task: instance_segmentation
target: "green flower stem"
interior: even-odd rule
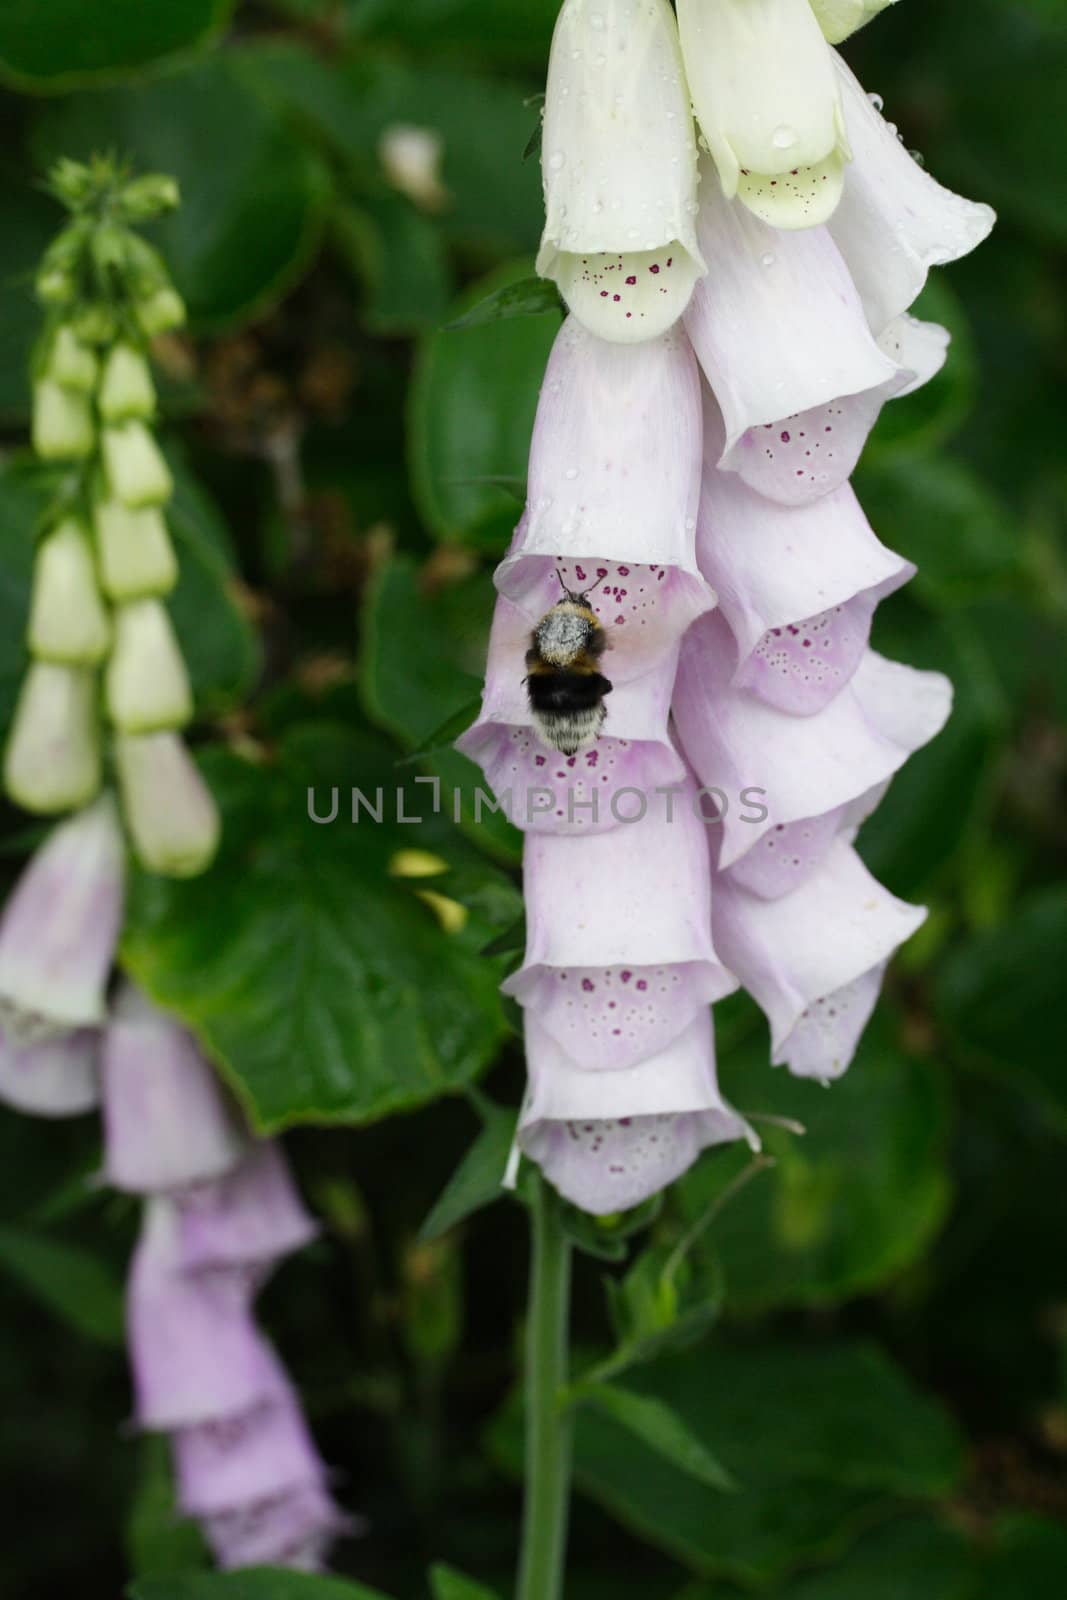
[[[570,1364],[568,1360],[571,1247],[563,1227],[560,1201],[548,1184],[538,1177],[532,1208],[532,1249],[526,1349],[526,1462],[522,1544],[516,1600],[561,1600],[563,1586],[571,1469],[571,1418],[564,1405]]]

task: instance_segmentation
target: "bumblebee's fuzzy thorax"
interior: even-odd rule
[[[596,615],[583,595],[564,591],[564,597],[539,622],[532,635],[531,646],[526,656],[528,692],[534,726],[545,744],[570,757],[595,744],[606,716],[603,697],[611,691],[612,685],[599,671],[599,658],[607,647],[607,639]]]

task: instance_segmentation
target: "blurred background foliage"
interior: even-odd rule
[[[390,1597],[424,1595],[428,1562],[442,1600],[507,1592],[517,1525],[520,1416],[511,1400],[527,1253],[521,1206],[490,1200],[522,1084],[521,1052],[495,985],[521,946],[517,837],[507,827],[429,815],[432,775],[450,792],[475,774],[446,744],[477,695],[492,594],[489,574],[515,519],[539,379],[559,319],[553,310],[456,329],[446,325],[491,291],[528,276],[539,230],[538,99],[557,0],[6,0],[0,7],[0,425],[0,715],[7,720],[20,668],[33,527],[49,482],[25,457],[32,266],[59,217],[35,179],[53,157],[109,150],[179,178],[185,203],[157,232],[192,316],[189,336],[163,342],[183,579],[174,606],[228,835],[217,866],[198,883],[135,882],[123,960],[153,994],[196,1026],[259,1127],[283,1129],[326,1235],[268,1290],[266,1317],[301,1383],[342,1499],[368,1519],[367,1535],[342,1547],[337,1568]],[[953,359],[931,387],[886,409],[857,481],[880,538],[919,563],[919,579],[881,610],[875,642],[890,655],[952,674],[958,707],[946,733],[910,763],[861,839],[867,862],[895,891],[930,903],[932,918],[903,956],[859,1060],[832,1094],[768,1070],[766,1030],[746,1003],[724,1004],[718,1026],[726,1091],[744,1111],[803,1122],[805,1137],[765,1124],[773,1165],[710,1155],[642,1227],[582,1225],[574,1332],[589,1364],[622,1339],[613,1404],[580,1409],[569,1599],[726,1600],[753,1589],[786,1600],[1030,1600],[1067,1591],[1067,1054],[1061,997],[1067,909],[1064,881],[1067,335],[1063,288],[1067,233],[1067,14],[1061,0],[903,0],[847,48],[858,72],[939,178],[1000,209],[994,240],[932,285],[920,309],[953,328]],[[92,1126],[46,1126],[0,1111],[1,1584],[7,1600],[116,1596],[132,1578],[138,1600],[314,1600],[301,1582],[220,1584],[172,1514],[165,1456],[119,1428],[128,1407],[119,1288],[136,1220],[132,1204],[88,1183],[99,1156]],[[380,140],[397,123],[434,129],[443,141],[443,196],[423,209],[387,181]],[[349,787],[403,789],[414,824],[372,830],[345,817]],[[389,865],[411,846],[442,859],[432,890],[468,909],[459,929]],[[306,820],[306,788],[341,787],[341,816],[330,828]],[[1,848],[12,877],[36,832],[6,811]],[[686,1420],[690,1466],[664,1444],[663,1417]]]

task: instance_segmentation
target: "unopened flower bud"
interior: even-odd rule
[[[21,687],[5,755],[4,779],[7,792],[23,809],[43,814],[55,814],[89,802],[100,787],[100,759],[95,698],[95,675],[90,669],[35,660],[30,666]]]
[[[92,350],[81,341],[71,326],[63,323],[56,332],[47,360],[47,377],[64,388],[90,394],[96,386],[99,370],[98,360]]]
[[[35,280],[35,292],[38,299],[45,305],[69,305],[75,297],[77,290],[76,278],[72,272],[60,266],[44,265]]]
[[[84,530],[74,518],[67,518],[41,541],[36,555],[27,641],[31,652],[37,658],[74,665],[95,665],[105,656],[110,640],[110,625],[97,588],[92,553]]]
[[[193,877],[206,869],[218,848],[220,824],[214,801],[180,736],[169,731],[142,735],[119,734],[115,741],[115,755],[127,821],[140,862],[149,870],[173,877]]]
[[[139,324],[146,337],[152,338],[182,326],[186,319],[186,307],[179,294],[172,287],[164,286],[141,298],[136,302],[135,313]]]
[[[833,44],[840,43],[876,16],[895,0],[810,0],[811,7],[826,39]]]
[[[188,675],[179,644],[167,612],[156,598],[134,600],[119,607],[115,616],[115,643],[105,674],[107,710],[114,725],[124,733],[146,733],[183,726],[193,715],[193,700]]]
[[[115,602],[168,594],[178,580],[178,565],[163,516],[157,507],[131,509],[118,500],[108,499],[96,504],[93,514],[101,581],[105,594]]]
[[[121,342],[114,346],[107,357],[97,398],[97,405],[103,419],[111,424],[132,419],[150,419],[156,411],[156,393],[149,366],[143,354],[129,343]]]
[[[62,386],[51,378],[43,378],[34,385],[33,398],[32,436],[34,449],[45,460],[80,460],[91,454],[94,446],[95,432],[90,402],[87,395]]]
[[[162,174],[147,174],[128,183],[122,191],[118,203],[122,214],[129,222],[142,222],[151,220],[165,212],[173,210],[180,204],[180,193],[178,184],[172,177]]]
[[[128,507],[137,508],[163,504],[173,493],[173,481],[165,460],[153,436],[141,421],[131,420],[121,425],[105,427],[102,434],[103,453],[109,483],[115,497]]]
[[[444,145],[441,135],[434,129],[399,123],[385,127],[379,142],[379,157],[388,182],[424,211],[432,212],[441,211],[451,198],[441,179],[441,165]]]
[[[84,342],[93,345],[101,345],[109,343],[115,336],[116,324],[114,315],[108,306],[102,303],[92,303],[84,306],[72,316],[71,325],[77,337]]]

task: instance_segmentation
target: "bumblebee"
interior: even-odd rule
[[[591,747],[599,737],[606,715],[604,697],[613,690],[611,682],[599,672],[600,657],[608,646],[607,637],[585,594],[568,590],[559,572],[563,596],[542,618],[534,630],[525,660],[528,671],[526,682],[534,726],[545,744],[569,757]]]

